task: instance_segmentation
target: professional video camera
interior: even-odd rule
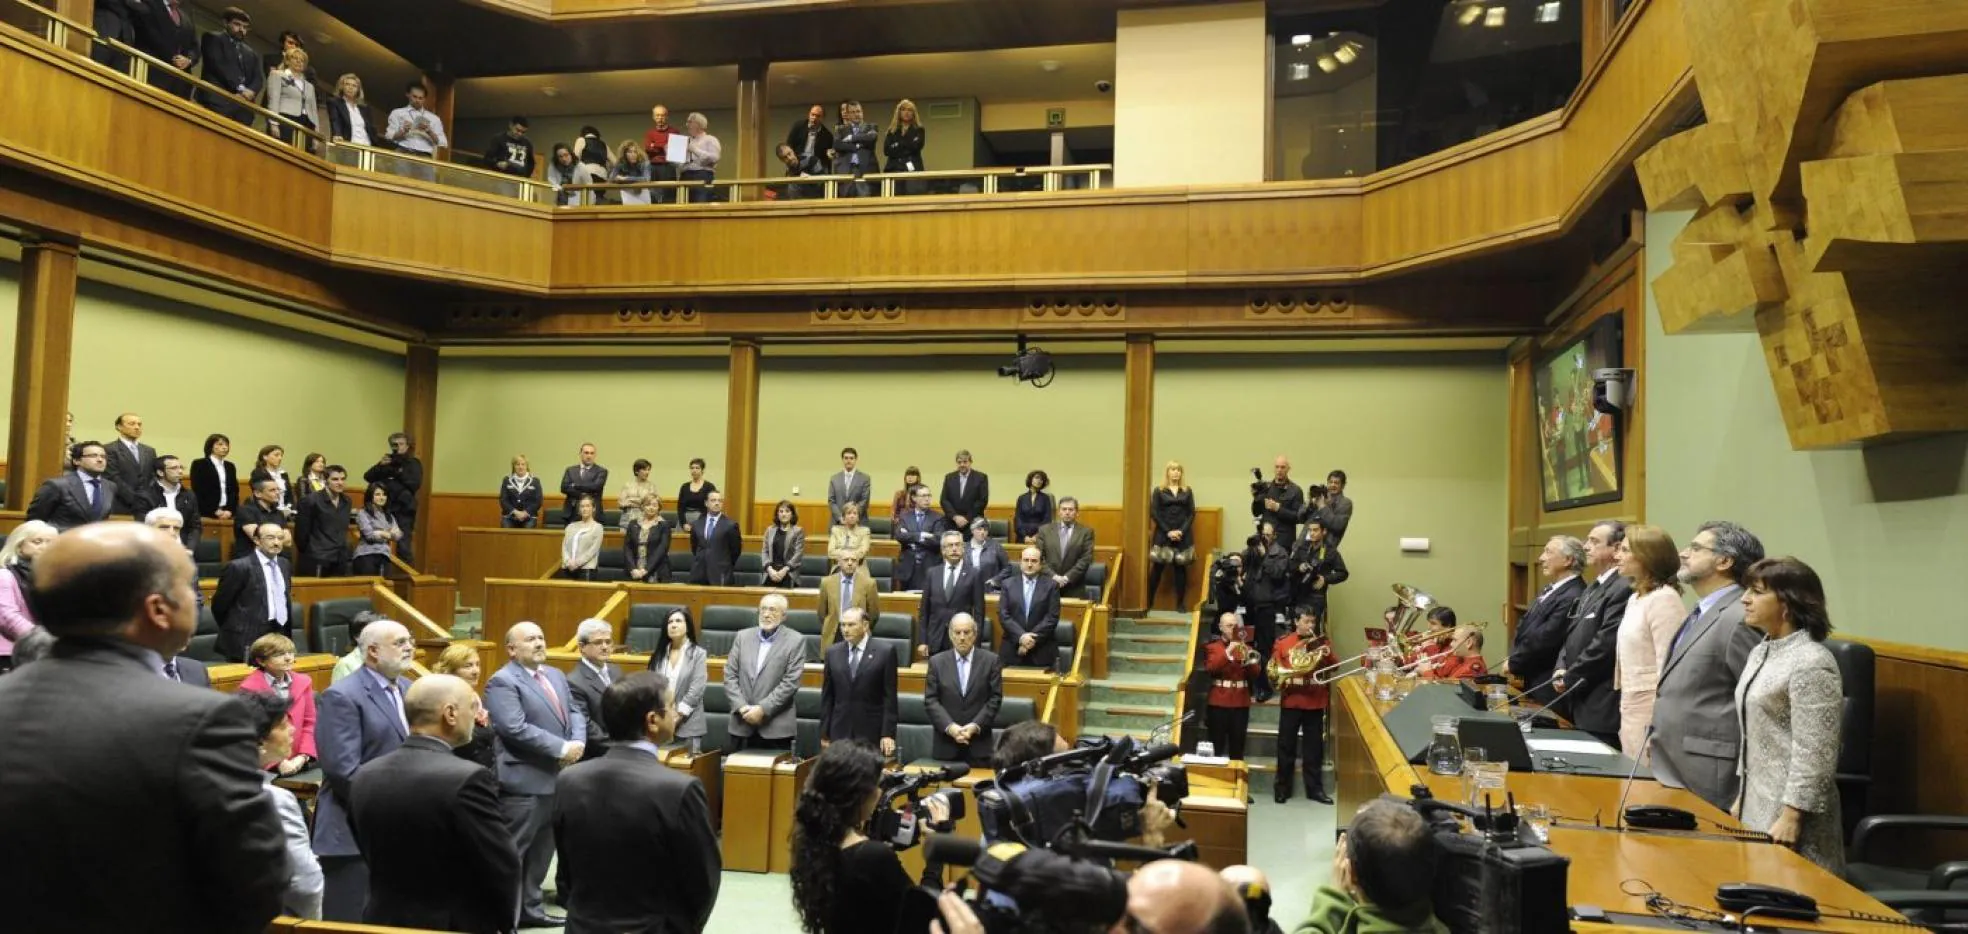
[[[1164,743],[1138,749],[1131,737],[1084,739],[1076,748],[1049,755],[1006,769],[994,782],[978,786],[979,818],[989,839],[1018,841],[1030,846],[1055,847],[1081,839],[1120,841],[1140,835],[1140,811],[1152,786],[1157,799],[1174,811],[1189,792],[1185,767],[1167,761],[1180,752],[1178,747]]]
[[[1433,894],[1434,914],[1455,934],[1561,934],[1569,929],[1566,891],[1569,859],[1537,843],[1515,815],[1514,794],[1498,805],[1502,810],[1493,810],[1488,799],[1481,810],[1434,799],[1426,785],[1416,784],[1411,788],[1412,805],[1430,825],[1440,852]],[[1457,815],[1467,818],[1474,832],[1464,832]]]
[[[960,779],[969,772],[969,766],[959,764],[921,771],[894,771],[882,773],[879,785],[879,802],[864,831],[867,838],[887,843],[895,850],[907,850],[922,841],[924,828],[933,823],[925,797],[940,797],[948,806],[948,821],[933,828],[940,833],[948,832],[965,813],[962,789],[949,788],[927,795],[923,793],[926,788]],[[896,803],[906,797],[907,807],[897,808]]]
[[[991,934],[1036,934],[1106,930],[1126,914],[1128,874],[1109,868],[1107,863],[1114,860],[1145,862],[1169,858],[1195,860],[1193,841],[1165,849],[1084,840],[1067,854],[1007,841],[986,846],[980,841],[937,835],[926,845],[925,859],[942,865],[969,867],[980,892],[972,907]]]

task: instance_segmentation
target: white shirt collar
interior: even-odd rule
[[[1616,567],[1608,569],[1597,577],[1595,582],[1599,584],[1603,584],[1619,572]]]

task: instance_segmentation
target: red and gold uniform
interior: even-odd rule
[[[1235,760],[1242,760],[1255,679],[1262,669],[1262,660],[1257,650],[1244,641],[1226,642],[1219,638],[1206,644],[1205,667],[1212,677],[1206,714],[1207,731],[1216,754]]]
[[[1461,656],[1449,655],[1443,657],[1438,661],[1433,677],[1446,680],[1462,680],[1488,674],[1485,660],[1479,655]]]
[[[1333,650],[1329,639],[1320,634],[1306,639],[1294,631],[1281,639],[1274,647],[1270,669],[1275,680],[1280,702],[1274,799],[1282,803],[1292,796],[1298,765],[1302,760],[1307,797],[1330,804],[1323,787],[1324,715],[1329,702],[1329,687],[1313,682],[1313,674],[1333,663]],[[1294,666],[1292,654],[1302,646],[1313,656],[1309,668],[1301,669]]]

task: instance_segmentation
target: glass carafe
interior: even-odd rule
[[[1433,733],[1427,756],[1428,767],[1433,774],[1449,776],[1460,775],[1463,769],[1463,751],[1458,736],[1459,718],[1452,715],[1437,715],[1432,718]]]
[[[1385,654],[1379,654],[1373,665],[1374,686],[1376,699],[1383,702],[1395,700],[1397,675],[1394,659]]]

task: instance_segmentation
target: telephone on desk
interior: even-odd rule
[[[1725,910],[1739,912],[1757,909],[1757,914],[1778,918],[1808,921],[1817,920],[1820,916],[1816,900],[1811,896],[1774,886],[1743,882],[1723,884],[1717,887],[1716,898],[1718,906]]]

